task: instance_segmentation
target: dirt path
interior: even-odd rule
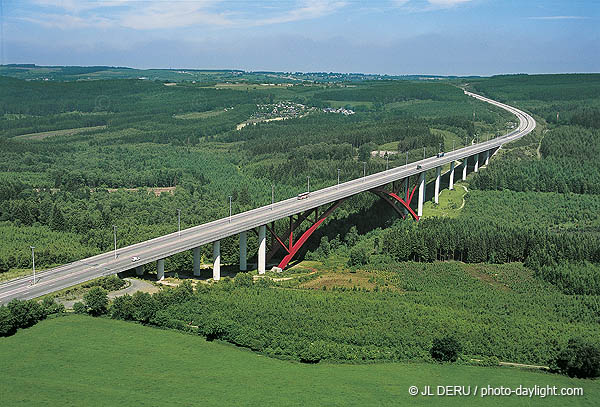
[[[543,138],[544,138],[545,134],[548,130],[549,129],[545,129],[542,133],[542,137],[541,137],[536,150],[537,157],[540,161],[542,158],[540,150]]]
[[[465,194],[463,194],[462,199],[462,203],[460,207],[458,209],[460,210],[464,208],[466,202],[465,197],[468,192],[468,190],[466,186],[462,185],[460,185],[463,189],[464,187]]]
[[[512,362],[504,362],[500,361],[498,365],[505,366],[518,367],[534,369],[546,370],[550,370],[549,366],[540,365],[536,365],[524,364]],[[472,358],[471,361],[481,362],[481,360]]]
[[[319,271],[315,270],[309,273],[294,276],[277,278],[272,278],[272,281],[278,282],[282,281],[286,281],[300,277],[312,275],[318,272]],[[266,276],[263,275],[257,275],[253,276],[254,281],[255,281]]]
[[[125,280],[129,282],[129,286],[123,289],[117,291],[109,292],[108,297],[109,299],[113,299],[127,294],[131,295],[137,291],[141,291],[150,293],[154,293],[160,290],[159,288],[152,284],[146,281],[142,280],[129,278],[125,278]],[[66,300],[65,299],[57,298],[56,301],[63,304],[67,309],[72,309],[74,303],[82,301],[83,296],[74,299]]]

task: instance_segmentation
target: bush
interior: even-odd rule
[[[46,317],[45,311],[41,305],[33,300],[22,301],[15,299],[8,303],[8,307],[13,317],[15,328],[26,328],[35,325],[40,320]]]
[[[96,286],[91,288],[83,297],[83,301],[86,306],[88,310],[88,313],[95,316],[103,314],[107,312],[108,301],[107,292],[106,290],[100,287]]]
[[[600,350],[596,347],[578,338],[574,338],[569,340],[567,345],[557,356],[551,363],[553,371],[567,375],[571,377],[584,378],[594,378],[600,376]]]
[[[100,286],[109,292],[118,290],[125,286],[125,281],[120,278],[116,275],[113,275],[105,277],[99,279],[98,284]]]
[[[55,302],[53,298],[49,297],[45,297],[42,302],[41,304],[45,311],[46,315],[61,313],[65,311],[65,308],[63,304]]]
[[[17,330],[14,323],[14,319],[10,310],[7,307],[3,306],[0,309],[0,336],[8,336],[13,334]]]
[[[240,287],[252,287],[253,283],[253,276],[249,273],[238,273],[235,278],[234,281],[235,286]]]
[[[432,347],[430,351],[431,357],[436,360],[442,362],[455,362],[458,358],[459,355],[462,350],[462,346],[457,339],[451,336],[446,336],[446,337],[434,339]]]
[[[87,314],[88,310],[86,306],[86,305],[81,302],[77,302],[73,304],[73,311],[78,314]]]
[[[363,246],[355,246],[350,251],[350,256],[348,262],[348,266],[359,266],[367,264],[369,257],[369,253],[367,249]]]
[[[115,319],[126,320],[133,320],[134,308],[131,301],[132,297],[127,294],[126,295],[118,297],[114,299],[110,308],[110,314],[111,318]]]
[[[158,308],[157,303],[153,297],[148,293],[139,291],[134,293],[131,299],[131,305],[133,312],[133,319],[140,322],[144,323],[148,323],[155,315]]]

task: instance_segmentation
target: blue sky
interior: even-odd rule
[[[146,68],[225,68],[251,70],[352,72],[400,74],[488,75],[502,73],[599,72],[600,65],[600,0],[494,0],[282,0],[278,1],[220,0],[0,0],[2,4],[2,62],[7,63],[35,63],[39,65],[107,65]]]

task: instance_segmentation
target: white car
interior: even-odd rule
[[[140,257],[136,256],[132,257],[131,260],[132,262],[136,262],[140,260]]]

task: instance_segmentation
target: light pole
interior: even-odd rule
[[[453,145],[452,149],[454,152],[455,148],[455,140],[453,140]]]
[[[363,162],[363,178],[366,177],[366,162]]]
[[[232,196],[229,196],[229,221],[231,224],[232,210]]]
[[[35,258],[34,251],[35,247],[34,246],[30,246],[30,247],[32,251],[32,261],[33,279],[33,284],[37,283],[36,282],[35,271]]]
[[[114,244],[114,257],[116,260],[117,256],[117,249],[116,232],[116,225],[111,225],[113,226]]]
[[[437,152],[441,152],[442,151],[441,148],[441,143],[439,143],[439,151]]]
[[[271,210],[273,210],[274,200],[274,184],[272,184],[272,197]]]
[[[181,224],[180,220],[181,210],[179,209],[177,209],[178,215],[178,237],[182,236],[181,235]]]
[[[408,165],[408,149],[406,152],[406,165]]]
[[[389,168],[389,154],[386,153],[386,172]]]
[[[465,136],[465,148],[467,146],[468,136]]]
[[[423,159],[425,159],[426,154],[425,147],[424,145],[423,150]]]
[[[340,170],[338,167],[337,172],[337,187],[339,190],[340,178]]]
[[[310,193],[310,176],[307,176],[307,192]]]

